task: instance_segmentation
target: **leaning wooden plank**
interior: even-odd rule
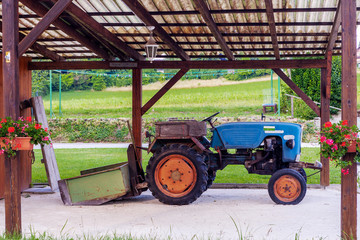
[[[59,190],[58,181],[60,180],[60,176],[57,164],[55,155],[54,150],[51,145],[42,145],[41,148],[45,166],[46,171],[49,183],[50,186],[53,191],[57,191]],[[38,123],[41,123],[43,128],[48,128],[48,124],[46,116],[42,98],[41,96],[37,96],[39,97],[35,97],[31,98],[31,101],[34,112],[35,118]]]

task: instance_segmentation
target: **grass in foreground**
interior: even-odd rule
[[[61,179],[79,176],[81,170],[93,168],[127,161],[126,149],[55,149],[55,152],[60,173]],[[227,166],[223,171],[218,171],[215,182],[218,183],[263,183],[267,184],[270,176],[265,176],[254,174],[248,174],[246,169],[241,165],[237,166],[231,165],[233,166]],[[40,150],[35,150],[35,158],[36,160],[32,168],[32,183],[43,183],[47,182],[47,179],[44,165],[39,161],[42,158]],[[319,148],[303,148],[301,161],[312,162],[319,159]],[[330,172],[330,184],[340,184],[340,171],[331,165]],[[309,184],[319,184],[319,173],[307,179]],[[148,155],[144,150],[143,155],[144,160],[143,165],[145,169],[151,154]],[[308,175],[316,172],[315,170],[307,169],[306,171]]]

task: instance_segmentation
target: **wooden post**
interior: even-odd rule
[[[294,97],[292,96],[290,97],[291,103],[291,115],[293,119],[294,117]]]
[[[321,92],[320,90],[321,96],[321,116],[320,114],[321,120],[321,129],[322,129],[325,123],[329,121],[330,121],[330,107],[331,79],[332,57],[332,51],[328,51],[326,54],[327,63],[327,67],[321,69]],[[323,166],[320,176],[320,185],[325,187],[330,185],[330,180],[329,182],[330,175],[329,160],[321,156],[321,162]]]
[[[141,112],[142,104],[142,69],[138,68],[134,68],[132,71],[132,78],[133,76],[132,83],[132,125],[134,138],[136,147],[141,147],[142,145],[142,116]],[[137,155],[137,156],[140,160],[141,161],[142,160],[141,149],[136,149]]]
[[[350,126],[357,124],[357,88],[356,59],[356,1],[352,0],[341,0],[342,34],[342,120],[347,120]],[[349,153],[344,156],[344,160],[353,162],[351,166],[350,166],[348,175],[341,174],[341,235],[342,239],[347,239],[357,240],[357,165],[354,161],[355,153]]]
[[[3,78],[7,80],[3,82],[3,111],[4,115],[16,119],[20,116],[19,101],[19,69],[18,46],[19,39],[18,18],[18,0],[3,0],[2,3],[2,38],[3,47],[2,51],[3,55]],[[11,234],[21,234],[21,198],[19,185],[20,157],[18,153],[15,158],[5,157],[5,223],[6,233]]]

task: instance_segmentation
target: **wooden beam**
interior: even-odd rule
[[[327,46],[325,53],[326,54],[330,51],[332,51],[334,47],[336,39],[337,39],[340,25],[341,23],[341,0],[339,0],[338,6],[334,19],[334,21],[329,38]]]
[[[48,62],[31,62],[29,65],[29,69],[34,70],[79,69],[130,69],[134,68],[153,69],[177,69],[181,68],[198,69],[258,69],[281,68],[326,68],[326,60],[322,59],[301,59],[297,60],[248,60],[226,61],[155,61],[151,63],[146,61],[132,62],[98,61],[82,61],[60,62],[56,63]]]
[[[348,120],[349,126],[357,125],[357,84],[356,37],[356,1],[352,0],[341,0],[342,36],[342,116],[342,120]],[[341,173],[341,238],[345,240],[357,240],[357,165],[354,161],[355,153],[347,153],[342,160],[351,162],[352,164],[349,168],[349,174],[345,175]]]
[[[112,45],[107,41],[96,33],[89,29],[85,26],[80,23],[79,23],[86,32],[87,32],[94,38],[98,41],[115,56],[116,56],[122,61],[130,61],[130,57],[127,55],[126,55],[116,47],[115,47]]]
[[[273,45],[275,58],[278,60],[280,59],[280,53],[277,38],[277,36],[275,22],[273,8],[272,0],[265,0],[266,10],[267,17],[270,31],[272,44]]]
[[[214,36],[217,42],[221,48],[225,55],[229,60],[235,60],[235,58],[233,54],[222,35],[219,30],[209,11],[209,9],[205,1],[201,0],[194,0],[194,3],[197,9],[201,14],[208,27]]]
[[[320,115],[320,110],[318,106],[299,88],[281,69],[273,69],[273,70],[291,89],[308,105],[319,117]]]
[[[160,98],[167,93],[169,89],[175,85],[178,80],[180,80],[182,76],[184,76],[189,69],[185,68],[183,69],[182,69],[173,76],[156,94],[142,107],[141,111],[141,115],[144,115]]]
[[[52,24],[80,43],[86,47],[91,50],[100,57],[106,60],[111,60],[111,58],[107,52],[103,49],[99,47],[99,45],[94,42],[91,41],[83,35],[60,19],[56,19]],[[46,8],[37,2],[36,1],[28,0],[20,0],[24,5],[33,11],[39,16],[43,16],[48,12],[47,8]]]
[[[66,8],[71,2],[73,0],[58,0],[54,5],[43,17],[41,21],[36,24],[29,34],[27,34],[25,38],[20,42],[19,47],[19,57],[23,55],[26,51],[27,49],[31,47],[36,40],[50,25]]]
[[[38,53],[39,53],[45,57],[50,59],[54,61],[65,61],[65,58],[64,58],[56,53],[49,50],[44,46],[36,43],[34,43],[31,47],[31,49]],[[25,38],[26,35],[25,35],[20,32],[19,33],[19,39],[21,39]],[[0,32],[2,32],[2,21],[0,21]]]
[[[138,1],[139,0],[123,0],[123,1],[135,14],[138,17],[148,26],[153,26],[155,27],[154,32],[157,36],[161,38],[175,53],[180,59],[185,60],[185,61],[190,60],[189,56],[183,50],[168,34],[161,26],[150,14]]]
[[[138,68],[134,68],[132,74],[132,124],[134,140],[135,147],[141,147],[142,145],[142,117],[141,113],[142,101],[142,70]],[[142,160],[142,155],[141,149],[137,148],[136,149],[136,154],[138,158],[138,159]]]
[[[137,52],[137,51],[130,47],[116,36],[116,35],[112,33],[98,22],[77,6],[76,5],[71,3],[67,8],[66,11],[69,15],[73,17],[76,21],[80,23],[103,38],[111,44],[111,45],[125,53],[127,55],[131,57],[136,60],[144,60],[145,58]],[[55,2],[55,0],[51,1]]]
[[[3,83],[3,92],[1,97],[3,98],[3,114],[15,120],[20,116],[19,102],[19,64],[18,51],[19,33],[18,26],[19,22],[18,15],[18,1],[10,0],[2,0],[2,28],[3,32],[2,37],[3,79],[7,79]],[[5,230],[7,234],[21,234],[21,205],[20,182],[20,156],[18,153],[15,157],[11,157],[5,154]]]
[[[332,58],[332,51],[330,51],[326,53],[327,67],[321,69],[321,87],[320,91],[321,99],[321,105],[320,109],[321,113],[320,117],[321,119],[321,129],[323,129],[324,124],[329,121],[330,121],[330,110],[331,80]],[[330,184],[330,174],[329,159],[325,158],[321,156],[321,162],[323,166],[323,167],[320,174],[320,185],[323,186],[329,186]]]

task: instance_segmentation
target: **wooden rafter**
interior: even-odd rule
[[[43,17],[41,21],[37,24],[35,26],[31,31],[19,44],[18,49],[19,53],[19,56],[21,56],[25,53],[27,49],[31,47],[32,45],[36,40],[50,25],[65,9],[71,2],[73,0],[60,0],[56,2],[56,3]]]
[[[33,70],[68,69],[130,69],[134,68],[153,69],[159,68],[160,69],[177,69],[181,68],[198,69],[258,69],[281,68],[326,68],[326,60],[322,59],[300,59],[296,60],[247,60],[225,61],[155,61],[151,63],[147,61],[132,62],[90,61],[77,61],[53,63],[51,62],[31,62],[28,69]]]
[[[168,92],[171,88],[172,87],[180,80],[182,76],[184,76],[189,69],[187,68],[183,68],[170,79],[154,96],[141,108],[141,114],[144,115],[160,98]]]
[[[280,52],[277,39],[277,36],[275,22],[273,8],[272,0],[265,0],[266,10],[267,17],[270,31],[272,44],[273,45],[275,58],[278,60],[280,59]]]
[[[210,13],[205,1],[201,0],[194,0],[194,4],[195,4],[197,9],[201,14],[208,27],[214,36],[217,42],[221,48],[225,55],[229,60],[235,60],[235,58],[233,54],[219,30],[215,22]]]
[[[325,53],[326,54],[328,53],[326,52],[332,51],[334,47],[336,40],[338,36],[338,33],[341,22],[341,0],[340,0],[338,4],[338,7],[335,16],[334,21],[329,38],[327,46]]]
[[[103,38],[107,41],[114,47],[120,50],[120,51],[136,60],[144,60],[144,57],[137,52],[137,51],[130,47],[107,29],[81,9],[74,4],[71,3],[67,8],[65,11],[71,16],[78,22],[85,26],[89,29]],[[55,0],[51,1],[55,2]]]
[[[106,60],[111,60],[111,58],[107,52],[103,49],[99,47],[99,45],[94,42],[91,41],[83,35],[79,33],[76,29],[74,29],[70,26],[61,20],[57,18],[52,24],[56,26],[56,27],[60,29],[68,35],[85,46],[86,47],[91,50],[97,55],[102,58]],[[49,10],[37,2],[36,1],[28,0],[20,0],[23,4],[40,16],[44,16],[47,12]]]
[[[183,50],[168,34],[161,26],[150,14],[138,1],[139,0],[122,0],[135,14],[138,17],[148,26],[153,26],[155,27],[154,32],[157,36],[161,38],[169,47],[171,49],[172,49],[179,58],[186,61],[190,60],[189,56]]]
[[[130,57],[126,55],[120,50],[112,45],[111,44],[96,33],[89,29],[85,26],[80,23],[84,31],[85,31],[94,38],[98,41],[104,46],[115,56],[116,56],[121,60],[125,61],[129,61],[130,59]]]
[[[280,69],[278,68],[276,68],[272,70],[290,87],[306,104],[319,116],[320,116],[320,109],[304,92]]]
[[[52,51],[51,51],[46,47],[37,43],[34,43],[30,48],[36,52],[39,53],[45,57],[50,59],[56,62],[59,61],[65,61],[65,58],[64,58],[56,53]],[[21,33],[19,33],[19,38],[20,40],[26,37],[25,36],[25,35]],[[2,32],[2,21],[0,21],[0,32]]]

